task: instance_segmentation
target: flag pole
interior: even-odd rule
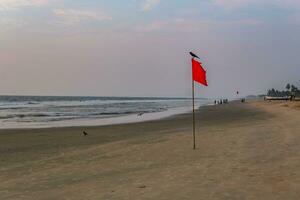
[[[195,151],[196,147],[196,143],[195,138],[196,140],[195,131],[195,110],[194,106],[195,108],[194,104],[195,106],[194,99],[194,92],[195,94],[194,90],[195,86],[194,85],[194,81],[192,77],[192,99],[193,103],[192,101],[193,111],[193,148]]]
[[[196,144],[195,125],[195,81],[198,82],[203,85],[208,86],[206,79],[206,72],[201,65],[201,63],[194,60],[194,58],[196,58],[200,59],[199,57],[192,52],[189,52],[192,57],[192,94],[193,118],[193,147],[194,151],[196,148]]]

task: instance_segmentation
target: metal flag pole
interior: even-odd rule
[[[195,127],[195,110],[194,106],[195,108],[194,104],[195,106],[194,99],[194,92],[195,94],[194,90],[195,86],[193,78],[192,79],[192,99],[193,103],[192,101],[193,111],[193,148],[195,151],[196,147],[196,142]]]
[[[194,78],[193,75],[192,76],[192,98],[193,114],[193,148],[195,151],[196,147],[196,142],[195,127],[195,103],[194,101],[195,93],[194,89],[195,90]],[[191,52],[190,51],[190,55],[192,56],[192,63],[194,58],[199,58],[198,56]],[[192,69],[192,74],[193,74],[193,67]]]

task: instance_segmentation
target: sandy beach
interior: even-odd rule
[[[59,128],[29,130],[0,130],[0,199],[29,199],[73,199],[77,200],[87,199],[91,200],[108,199],[198,199],[256,199],[272,200],[279,199],[300,199],[300,102],[274,102],[252,101],[244,104],[236,102],[224,105],[201,107],[196,113],[197,133],[197,149],[192,151],[192,133],[191,114],[182,114],[160,120],[129,124],[93,127]],[[88,136],[81,135],[83,130],[89,132]]]

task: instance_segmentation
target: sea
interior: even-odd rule
[[[164,98],[142,97],[99,97],[45,96],[0,96],[0,129],[12,129],[35,128],[65,127],[82,126],[97,126],[114,124],[131,123],[158,119],[167,117],[178,114],[190,112],[192,109],[192,100],[188,98]],[[195,99],[196,108],[200,106],[211,104],[213,100],[205,99]]]

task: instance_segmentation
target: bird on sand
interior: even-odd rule
[[[83,130],[83,135],[86,136],[88,135],[88,133],[84,131]]]
[[[141,116],[145,113],[142,112],[137,115],[137,116]]]

